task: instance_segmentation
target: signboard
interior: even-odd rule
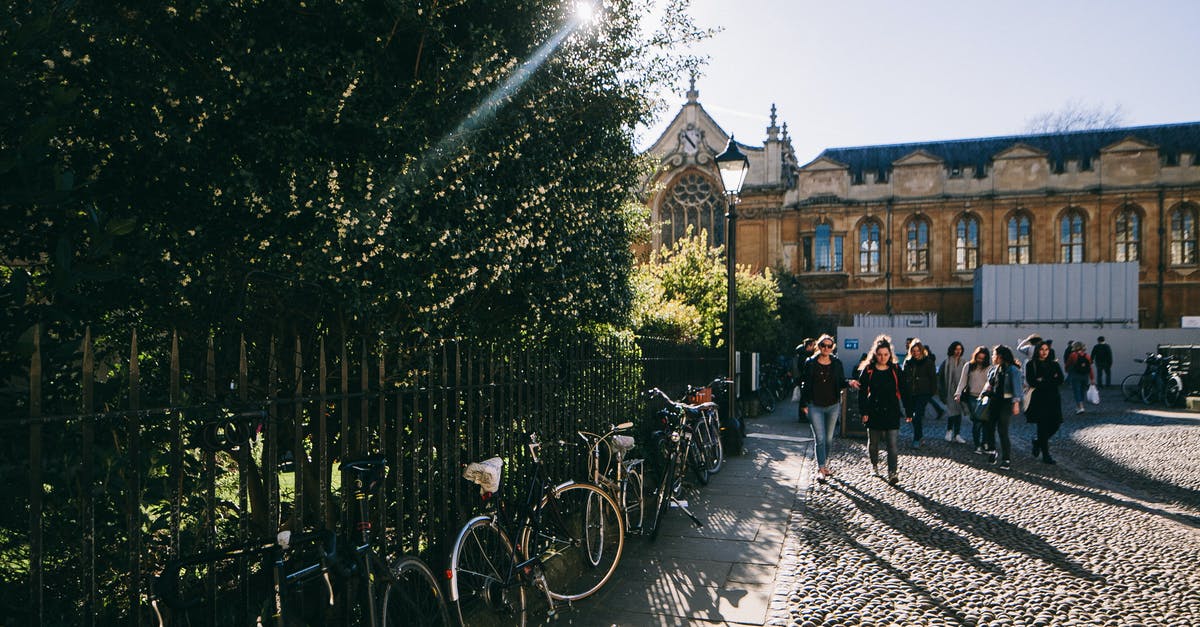
[[[859,346],[859,340],[856,338],[845,338],[844,341],[844,348],[848,350],[857,350]]]

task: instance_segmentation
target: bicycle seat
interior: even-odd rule
[[[500,457],[494,457],[484,461],[468,464],[463,473],[463,477],[480,486],[480,496],[485,496],[489,493],[495,493],[499,490],[503,461]]]
[[[387,462],[386,457],[381,454],[377,454],[366,457],[344,461],[340,464],[339,470],[346,471],[348,470],[360,473],[372,472],[386,466]]]
[[[611,439],[611,446],[617,453],[622,454],[626,453],[632,449],[635,445],[635,441],[632,436],[618,435],[614,435]]]

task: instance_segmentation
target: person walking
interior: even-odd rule
[[[1011,468],[1011,444],[1009,430],[1012,416],[1019,414],[1023,388],[1021,372],[1015,361],[1012,351],[1008,346],[1001,344],[994,347],[992,353],[992,367],[988,370],[987,380],[981,400],[981,404],[986,406],[987,417],[985,439],[991,450],[990,457],[991,463],[996,464],[999,459],[999,469],[1006,470]],[[999,456],[996,449],[996,438],[999,434]]]
[[[860,368],[859,408],[862,419],[868,430],[868,451],[874,474],[879,475],[879,449],[882,442],[887,452],[888,482],[895,486],[898,482],[898,439],[900,420],[904,414],[905,376],[895,359],[890,338],[880,334],[873,343],[873,348]]]
[[[962,419],[964,412],[963,404],[957,398],[957,392],[964,370],[964,348],[961,342],[955,341],[950,344],[947,353],[947,358],[943,361],[939,374],[939,395],[944,399],[947,415],[947,428],[944,440],[960,443],[967,442],[960,436]]]
[[[1048,444],[1049,440],[1059,429],[1063,421],[1059,388],[1064,380],[1064,375],[1059,363],[1051,358],[1050,346],[1044,342],[1038,345],[1034,358],[1028,361],[1025,370],[1025,381],[1032,389],[1031,398],[1025,413],[1028,421],[1037,425],[1037,435],[1033,441],[1033,454],[1036,458],[1040,452],[1042,461],[1047,464],[1055,463],[1050,453]]]
[[[804,338],[801,343],[795,347],[791,371],[793,380],[798,382],[801,375],[801,368],[806,362],[816,351],[815,344],[816,340],[812,338]],[[804,405],[801,401],[798,408],[798,422],[803,422],[807,419],[804,410],[803,412]]]
[[[1092,361],[1086,351],[1082,342],[1077,341],[1072,343],[1064,361],[1064,368],[1066,373],[1067,381],[1071,388],[1076,406],[1075,414],[1081,414],[1085,412],[1084,404],[1086,391],[1089,385],[1095,382],[1095,376],[1092,366]]]
[[[1111,346],[1107,344],[1104,336],[1099,336],[1097,343],[1092,350],[1091,355],[1095,368],[1096,381],[1098,386],[1102,388],[1107,387],[1111,385],[1111,369],[1113,362],[1113,356]]]
[[[962,404],[972,422],[972,441],[976,455],[985,453],[985,425],[987,417],[980,406],[980,395],[986,386],[989,367],[990,354],[988,348],[984,346],[979,346],[974,349],[970,360],[963,366],[958,385],[954,393],[954,399]]]
[[[824,484],[833,473],[828,466],[828,455],[832,445],[833,434],[841,411],[841,392],[845,387],[859,388],[859,381],[847,381],[843,364],[834,354],[835,342],[832,336],[825,334],[816,339],[817,354],[807,359],[800,369],[798,384],[801,388],[800,412],[808,417],[814,436],[818,469],[817,480]]]
[[[912,447],[919,448],[923,437],[923,421],[926,408],[937,391],[936,360],[929,355],[920,339],[914,338],[910,344],[903,368],[908,387],[907,396],[912,400],[908,407],[908,421],[912,423],[913,433]]]

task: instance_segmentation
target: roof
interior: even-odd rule
[[[1160,153],[1177,159],[1181,152],[1200,154],[1200,122],[1081,131],[942,141],[825,149],[814,161],[824,158],[847,164],[853,177],[865,172],[890,171],[894,162],[916,151],[922,151],[941,159],[951,168],[975,168],[978,177],[982,175],[986,166],[994,156],[1020,143],[1046,153],[1047,160],[1059,171],[1068,160],[1082,161],[1097,158],[1102,149],[1131,137],[1156,146]]]

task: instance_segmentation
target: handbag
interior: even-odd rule
[[[1032,399],[1033,391],[1033,387],[1027,387],[1023,393],[1021,403],[1021,412],[1027,412],[1030,406]]]
[[[1089,387],[1086,393],[1086,398],[1088,402],[1094,405],[1100,405],[1100,399],[1099,392],[1097,387],[1093,382]]]

